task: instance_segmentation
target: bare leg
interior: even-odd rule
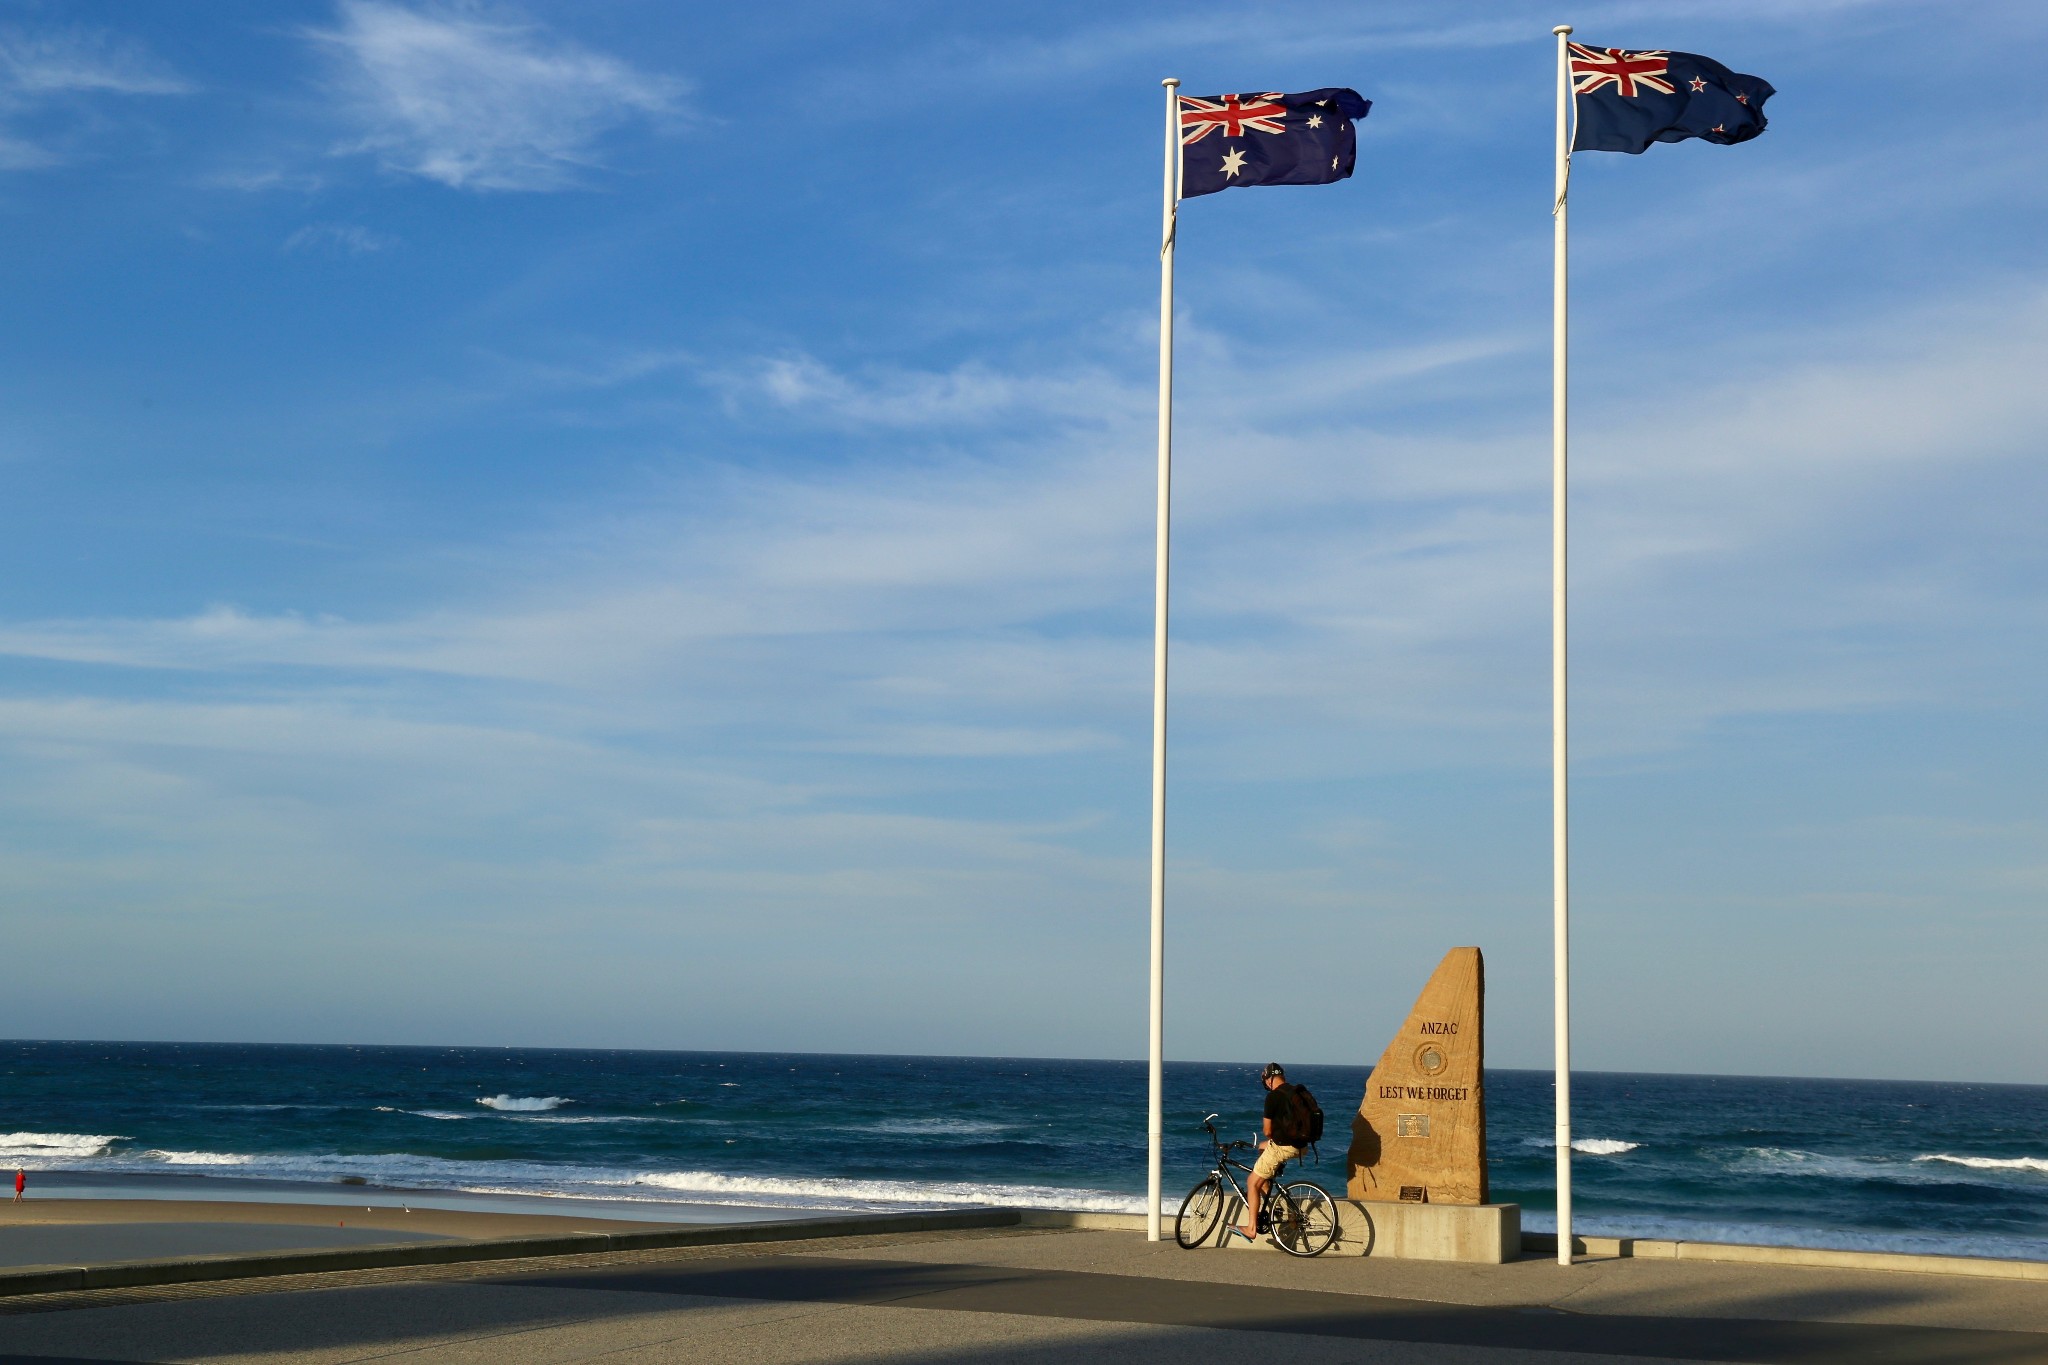
[[[1264,1191],[1269,1183],[1267,1178],[1255,1173],[1248,1178],[1245,1217],[1246,1221],[1242,1231],[1248,1237],[1256,1238],[1257,1233],[1257,1222],[1258,1210],[1262,1207]]]

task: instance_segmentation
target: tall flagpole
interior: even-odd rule
[[[1571,1167],[1568,890],[1567,601],[1567,471],[1568,281],[1567,194],[1569,173],[1572,100],[1568,46],[1569,24],[1553,28],[1557,43],[1556,157],[1554,216],[1553,433],[1553,853],[1557,1255],[1560,1266],[1573,1262]]]
[[[1151,839],[1148,1164],[1147,1236],[1156,1243],[1162,1237],[1163,1047],[1165,812],[1169,541],[1173,335],[1174,244],[1180,160],[1176,78],[1167,78],[1163,201],[1159,343],[1159,409],[1158,422]]]

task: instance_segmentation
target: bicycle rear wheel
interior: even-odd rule
[[[1317,1185],[1303,1182],[1280,1187],[1271,1202],[1274,1241],[1284,1250],[1296,1256],[1311,1257],[1321,1254],[1334,1242],[1339,1227],[1335,1200]]]
[[[1220,1180],[1212,1175],[1193,1188],[1184,1200],[1177,1217],[1175,1227],[1175,1240],[1183,1249],[1193,1249],[1202,1245],[1209,1239],[1218,1222],[1224,1202]]]

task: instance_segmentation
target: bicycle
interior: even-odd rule
[[[1258,1213],[1257,1224],[1284,1252],[1305,1258],[1322,1254],[1335,1240],[1339,1223],[1334,1199],[1317,1185],[1305,1181],[1282,1185],[1277,1177],[1267,1185],[1264,1207]],[[1218,1115],[1212,1113],[1202,1122],[1212,1141],[1216,1163],[1214,1170],[1188,1193],[1176,1218],[1175,1240],[1183,1249],[1194,1249],[1209,1241],[1229,1200],[1225,1189],[1234,1194],[1239,1208],[1248,1205],[1246,1194],[1235,1173],[1250,1175],[1252,1168],[1230,1154],[1254,1146],[1245,1141],[1222,1142],[1213,1124]]]

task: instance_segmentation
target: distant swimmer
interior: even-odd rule
[[[21,1202],[25,1199],[26,1176],[25,1169],[18,1168],[15,1180],[15,1187],[14,1202]]]

